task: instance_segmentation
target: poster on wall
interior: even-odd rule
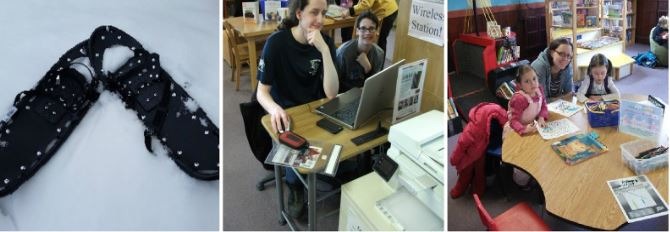
[[[422,95],[427,63],[427,59],[423,59],[418,61],[400,66],[398,72],[398,77],[396,85],[396,91],[393,111],[392,124],[394,124],[410,117],[414,115],[420,111],[421,99]]]
[[[408,33],[409,36],[435,44],[439,46],[443,46],[444,30],[444,16],[443,5],[434,1],[420,0],[412,0],[410,11]]]

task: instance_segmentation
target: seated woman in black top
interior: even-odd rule
[[[265,44],[259,65],[257,99],[270,116],[274,132],[282,132],[287,129],[290,119],[284,109],[290,107],[302,104],[325,97],[332,98],[336,96],[339,86],[338,76],[334,63],[335,57],[335,47],[331,38],[321,32],[327,9],[327,0],[292,0],[289,6],[289,16],[279,25],[279,30],[271,35]],[[289,186],[289,214],[294,217],[299,215],[303,212],[304,204],[304,194],[302,185],[293,171],[289,169],[286,173],[286,181]]]

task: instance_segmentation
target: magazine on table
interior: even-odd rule
[[[317,141],[309,141],[309,146],[301,149],[294,149],[287,146],[276,141],[273,141],[273,147],[265,161],[266,164],[277,165],[305,170],[309,172],[319,172],[327,175],[334,176],[336,172],[339,162],[339,154],[341,150],[341,146]]]
[[[246,22],[253,22],[255,23],[259,18],[259,7],[258,2],[242,2],[242,10],[245,23]]]
[[[650,181],[648,179],[646,175],[639,175],[641,176],[636,176],[607,181],[607,184],[614,196],[616,201],[625,217],[628,223],[630,223],[669,214],[667,204]]]
[[[545,127],[540,127],[538,123],[536,125],[538,132],[543,139],[547,140],[556,138],[577,132],[580,130],[578,127],[567,118],[563,118],[563,119],[547,122]]]
[[[607,147],[599,141],[597,140],[598,136],[596,132],[590,132],[592,133],[574,135],[551,144],[552,149],[569,165],[573,165],[581,162],[587,159],[608,151]]]
[[[570,102],[560,99],[557,100],[547,104],[547,108],[552,112],[557,113],[563,116],[568,117],[572,116],[575,113],[583,109],[583,107],[574,103]]]

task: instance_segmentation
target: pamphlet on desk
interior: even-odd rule
[[[548,110],[552,112],[557,113],[565,117],[569,117],[571,116],[578,111],[583,109],[583,107],[574,103],[566,101],[562,99],[557,100],[547,104],[547,106]]]
[[[411,63],[405,64],[399,67],[394,101],[392,123],[393,124],[411,117],[420,111],[421,100],[427,64],[427,59],[423,59]]]
[[[279,21],[280,19],[279,14],[279,10],[281,7],[281,2],[278,0],[266,0],[264,3],[264,19],[267,21]]]
[[[591,132],[586,134],[577,134],[551,144],[552,149],[569,165],[573,165],[581,162],[587,159],[605,152],[609,149],[599,141],[597,140],[598,136],[596,132]]]
[[[294,149],[282,144],[273,141],[273,147],[265,161],[266,164],[277,165],[305,170],[309,170],[311,172],[317,172],[328,175],[333,176],[335,175],[339,162],[339,154],[342,146],[318,141],[309,141],[309,148]]]
[[[256,23],[259,18],[259,7],[258,2],[242,2],[242,10],[245,23],[246,22],[252,22]]]
[[[619,130],[624,133],[630,134],[645,139],[652,140],[656,140],[661,132],[664,114],[664,109],[646,101],[638,102],[623,100],[621,102],[619,124]]]
[[[563,119],[547,122],[545,127],[540,127],[540,125],[536,123],[536,128],[543,139],[548,140],[556,138],[577,132],[580,130],[578,127],[567,118],[563,118]]]
[[[667,204],[650,181],[648,179],[646,175],[639,175],[641,176],[636,176],[607,181],[607,184],[614,196],[616,201],[625,217],[628,223],[630,223],[669,214]]]

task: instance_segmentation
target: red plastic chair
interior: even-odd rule
[[[494,218],[491,217],[482,204],[477,194],[473,194],[476,206],[481,220],[488,230],[501,231],[521,231],[519,230],[528,231],[548,231],[550,229],[544,222],[532,209],[526,202],[522,202],[516,205]]]

